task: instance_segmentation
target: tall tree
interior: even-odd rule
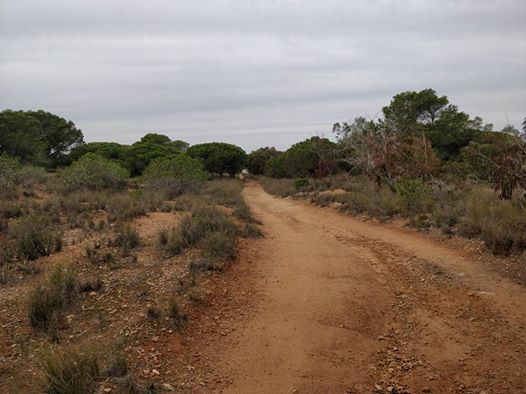
[[[41,110],[28,112],[28,114],[38,120],[40,124],[40,140],[44,143],[47,157],[51,166],[55,167],[64,163],[65,158],[70,151],[83,143],[83,135],[81,130],[76,127],[74,123],[54,114]]]
[[[53,167],[63,164],[68,153],[74,148],[83,143],[83,136],[81,130],[77,129],[74,123],[54,114],[42,110],[34,111],[19,111],[5,110],[0,113],[0,151],[19,157],[22,161],[32,164]]]
[[[5,110],[0,113],[0,153],[5,153],[17,157],[23,162],[38,165],[44,164],[46,159],[45,154],[46,148],[40,137],[40,122],[32,116],[23,111],[19,111]]]
[[[461,149],[469,144],[480,132],[491,129],[492,125],[484,125],[480,118],[471,119],[466,113],[459,111],[457,106],[450,104],[447,96],[438,96],[433,89],[425,89],[418,92],[413,91],[400,93],[394,96],[390,104],[382,109],[384,116],[383,125],[386,131],[404,135],[418,135],[427,137],[440,158],[446,160],[458,158]]]

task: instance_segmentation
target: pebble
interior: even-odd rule
[[[166,391],[175,391],[175,388],[169,384],[167,383],[165,383],[161,385],[161,388]]]

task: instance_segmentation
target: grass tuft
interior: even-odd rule
[[[49,328],[51,323],[59,320],[64,309],[69,305],[73,303],[77,296],[78,290],[76,275],[70,267],[59,265],[42,281],[34,288],[29,297],[28,313],[31,325],[36,328],[43,329]]]

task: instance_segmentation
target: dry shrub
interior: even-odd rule
[[[56,251],[60,251],[62,247],[62,236],[48,219],[34,216],[26,216],[18,220],[9,230],[9,234],[12,241],[13,255],[19,259],[34,260],[41,256],[46,256]]]
[[[168,309],[168,315],[172,320],[176,328],[180,329],[188,321],[188,317],[184,311],[178,299],[173,297],[169,300]]]
[[[129,224],[121,226],[118,230],[117,236],[115,240],[115,245],[120,247],[124,253],[128,253],[132,250],[136,248],[140,245],[140,238],[138,232]]]
[[[257,178],[260,183],[267,192],[274,195],[282,197],[292,196],[299,191],[295,188],[291,179],[281,178],[273,178],[262,176]]]
[[[60,320],[64,309],[75,301],[78,293],[78,285],[76,275],[71,267],[59,265],[33,289],[29,296],[28,309],[28,315],[32,326],[41,329],[48,329],[53,324]]]
[[[45,393],[52,394],[80,394],[93,393],[96,388],[96,380],[100,374],[99,360],[96,352],[89,348],[82,349],[77,347],[70,346],[66,347],[56,346],[48,346],[42,350],[39,359],[39,366],[43,376],[43,389]]]
[[[237,230],[235,226],[225,215],[214,208],[208,207],[202,207],[195,210],[189,215],[183,217],[177,228],[174,229],[169,236],[167,244],[167,248],[170,253],[175,254],[181,253],[186,248],[196,244],[210,233],[220,231],[230,234],[235,234]]]
[[[214,231],[206,235],[199,243],[199,248],[203,257],[213,259],[230,259],[236,257],[236,251],[235,234],[222,231]]]

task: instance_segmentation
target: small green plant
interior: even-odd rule
[[[306,178],[298,178],[293,180],[293,184],[295,189],[297,190],[301,190],[307,187],[310,183],[308,179]]]
[[[90,349],[82,349],[70,346],[64,347],[55,345],[46,347],[41,351],[39,359],[39,366],[43,376],[43,389],[45,393],[52,394],[81,394],[92,393],[96,388],[96,380],[100,374],[99,362],[97,353]]]
[[[186,248],[196,244],[210,233],[218,231],[228,234],[235,234],[237,231],[236,227],[225,215],[214,208],[206,207],[194,209],[191,214],[184,217],[177,228],[172,231],[168,239],[167,248],[170,253],[175,254],[181,253]]]
[[[33,289],[29,296],[28,314],[31,325],[36,328],[43,329],[49,328],[51,323],[58,321],[64,309],[69,305],[75,301],[78,289],[76,275],[70,267],[59,265],[43,280]]]

